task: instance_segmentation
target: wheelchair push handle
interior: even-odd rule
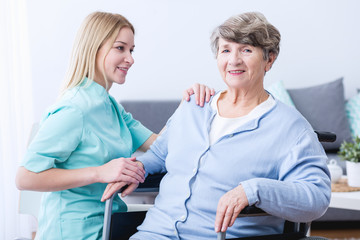
[[[331,132],[319,131],[315,131],[316,135],[317,133],[318,139],[321,142],[335,142],[336,140],[336,134],[335,134]]]

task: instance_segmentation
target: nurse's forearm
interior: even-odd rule
[[[156,139],[158,136],[158,134],[155,134],[153,133],[139,148],[140,151],[145,152],[149,149],[152,144]]]
[[[59,169],[55,168],[49,169],[39,173],[32,172],[28,170],[24,167],[19,167],[16,178],[16,184],[19,190],[45,191],[58,191],[73,188],[79,187],[87,185],[98,182],[98,179],[96,167],[90,167],[79,169]]]
[[[16,178],[16,185],[21,190],[46,191],[58,191],[87,185],[98,182],[102,183],[121,182],[126,182],[127,184],[144,182],[145,178],[145,171],[142,166],[135,162],[135,158],[118,158],[110,161],[103,165],[95,167],[89,167],[78,169],[64,169],[52,168],[38,173],[27,170],[25,167],[19,167]]]

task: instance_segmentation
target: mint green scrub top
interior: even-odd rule
[[[133,119],[131,114],[126,112],[122,106],[101,86],[87,78],[82,85],[66,92],[62,99],[50,108],[42,120],[40,129],[30,145],[22,163],[25,168],[36,173],[52,168],[75,169],[100,166],[114,159],[122,157],[127,158],[149,138],[152,133],[139,122]],[[86,186],[54,192],[47,192],[43,194],[39,215],[39,227],[35,238],[47,240],[52,239],[101,239],[105,204],[100,200],[107,184],[101,183],[95,183]],[[114,212],[126,211],[126,205],[117,197],[114,201]]]

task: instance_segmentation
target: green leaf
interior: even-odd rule
[[[348,142],[344,141],[341,145],[338,154],[342,160],[344,160],[354,162],[360,162],[360,137],[358,136],[356,136],[353,141],[354,142]]]

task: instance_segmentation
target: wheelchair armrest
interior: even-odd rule
[[[138,187],[134,192],[158,192],[159,187],[161,179],[162,179],[165,174],[166,173],[164,173],[160,174],[148,175],[145,180],[144,183],[140,183]]]
[[[259,216],[263,216],[270,215],[261,209],[254,206],[248,206],[246,207],[242,210],[238,216],[239,217],[244,217]]]

